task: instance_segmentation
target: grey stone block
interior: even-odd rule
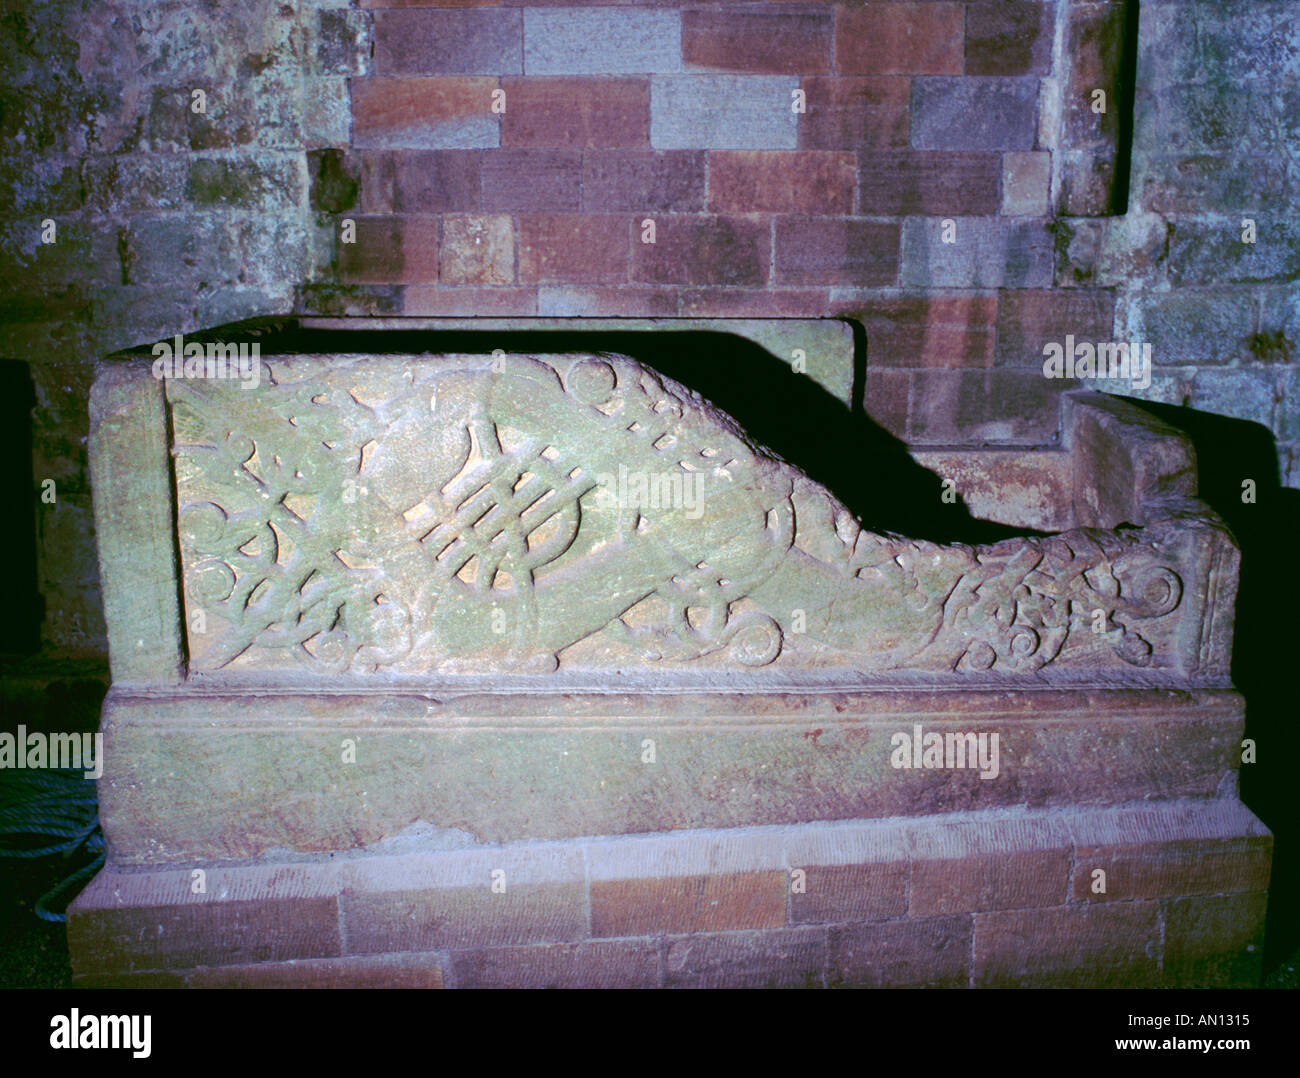
[[[1233,370],[1201,370],[1196,373],[1191,398],[1191,407],[1221,415],[1271,425],[1275,400],[1275,377],[1272,371],[1231,369]]]
[[[367,74],[370,67],[372,39],[370,19],[367,12],[345,9],[327,9],[317,13],[314,39],[311,51],[312,69],[313,74],[347,76]]]
[[[1167,87],[1157,98],[1144,94],[1142,107],[1135,110],[1136,145],[1146,144],[1166,150],[1201,150],[1226,153],[1254,144],[1259,136],[1257,128],[1250,123],[1250,97],[1235,84],[1212,83],[1201,85],[1182,85]]]
[[[912,146],[923,149],[978,150],[1028,150],[1035,147],[1039,79],[976,78],[964,77],[917,78],[913,82],[911,109],[912,121]]]
[[[1278,289],[1263,290],[1263,298],[1259,329],[1253,351],[1254,358],[1265,361],[1291,362],[1300,350],[1300,291],[1292,286]]]
[[[662,149],[717,148],[750,149],[794,149],[797,145],[797,114],[792,111],[792,91],[798,89],[799,80],[793,76],[684,75],[656,77],[651,83],[651,146]]]
[[[1286,162],[1281,159],[1249,152],[1227,157],[1215,154],[1161,153],[1143,154],[1143,146],[1137,146],[1139,158],[1134,164],[1133,187],[1146,211],[1162,214],[1224,213],[1251,216],[1260,213],[1282,214],[1286,212],[1292,197],[1288,191]]]
[[[1136,294],[1129,298],[1130,311],[1127,322],[1141,338],[1153,344],[1153,364],[1223,363],[1249,354],[1249,343],[1255,328],[1255,299],[1246,290],[1186,290],[1175,293]]]
[[[1137,79],[1138,85],[1151,88],[1163,86],[1187,77],[1197,67],[1197,37],[1196,26],[1198,6],[1178,0],[1147,0],[1141,7],[1141,32],[1139,36]]]
[[[238,287],[227,287],[206,292],[199,302],[198,311],[198,322],[204,326],[217,326],[262,316],[287,313],[292,308],[292,297],[279,297],[256,288]]]
[[[1242,214],[1223,217],[1173,221],[1169,237],[1169,274],[1172,284],[1210,284],[1227,281],[1240,282],[1263,282],[1292,279],[1300,275],[1300,229],[1293,220],[1260,218],[1256,223],[1255,243],[1243,243]]]
[[[1194,4],[1197,29],[1196,40],[1200,73],[1212,81],[1236,88],[1241,79],[1278,79],[1300,76],[1300,22],[1293,0],[1217,0],[1216,4]]]
[[[125,240],[122,251],[124,283],[130,285],[186,281],[213,284],[234,283],[239,274],[239,255],[234,234],[217,215],[198,215],[147,217],[136,218],[125,231]]]
[[[525,8],[523,29],[524,73],[530,75],[587,74],[661,74],[681,71],[681,13],[640,8],[628,10],[608,8]]]
[[[944,220],[912,217],[903,224],[902,284],[940,287],[1029,288],[1051,286],[1053,270],[1053,242],[1045,226],[1038,221],[1014,221],[995,218],[954,218],[956,243],[943,243]]]
[[[346,78],[312,78],[306,80],[303,101],[302,131],[307,150],[322,147],[344,147],[348,145],[350,132],[350,102]]]

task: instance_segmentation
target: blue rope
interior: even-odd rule
[[[36,915],[45,921],[64,922],[67,914],[50,909],[66,894],[86,881],[104,865],[106,854],[105,841],[98,821],[96,787],[80,770],[50,769],[5,770],[0,786],[0,858],[32,860],[60,855],[66,860],[81,856],[91,856],[91,862],[64,879],[40,897],[35,904]]]

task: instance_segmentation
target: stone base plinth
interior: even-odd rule
[[[101,815],[114,863],[126,865],[244,860],[286,852],[306,856],[366,849],[413,829],[425,844],[491,843],[924,815],[1018,807],[1039,808],[1214,797],[1234,792],[1243,724],[1242,699],[1229,690],[970,687],[959,690],[885,688],[850,692],[574,692],[406,694],[204,693],[191,687],[136,694],[114,686],[104,708],[106,769],[100,784]],[[942,767],[916,747],[937,734],[945,740]],[[980,738],[992,765],[980,767],[977,750]]]
[[[1002,809],[928,816],[470,846],[466,848],[272,859],[246,864],[114,865],[98,876],[69,911],[69,935],[76,982],[84,985],[226,987],[405,986],[409,987],[906,986],[1225,986],[1257,983],[1272,836],[1235,798],[1207,798],[1090,808]]]
[[[80,984],[509,986],[830,985],[1239,985],[1257,980],[1272,836],[1235,797],[1243,702],[1232,690],[983,685],[957,691],[923,687],[781,692],[322,693],[112,689],[104,707],[106,771],[99,787],[111,862],[70,910],[69,941]],[[962,746],[966,761],[900,749],[900,735]]]

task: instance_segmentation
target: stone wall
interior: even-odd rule
[[[111,350],[263,314],[835,316],[860,320],[867,338],[866,410],[885,427],[914,444],[1048,443],[1056,432],[1055,383],[1041,377],[1043,343],[1064,340],[1150,340],[1157,372],[1145,396],[1260,422],[1276,434],[1284,483],[1300,485],[1297,325],[1300,25],[1288,0],[1148,0],[1139,10],[1131,173],[1126,169],[1125,26],[1136,5],[1065,0],[580,4],[309,0],[226,4],[119,1],[0,5],[4,101],[0,130],[0,188],[10,207],[0,226],[0,355],[31,362],[36,392],[33,486],[54,479],[58,501],[41,504],[38,524],[46,645],[63,650],[103,650],[84,446],[90,359]],[[1109,91],[1106,114],[1082,104],[1099,87]],[[1254,221],[1255,243],[1243,243],[1243,217]]]
[[[329,96],[306,73],[329,68],[329,48],[320,40],[328,15],[316,6],[250,0],[236,4],[53,1],[0,4],[0,84],[4,85],[0,140],[0,195],[7,205],[0,231],[0,356],[30,361],[36,396],[32,477],[38,504],[39,587],[45,599],[43,638],[49,649],[103,654],[105,647],[86,463],[87,406],[93,358],[107,352],[212,325],[293,309],[299,283],[312,275],[312,247],[306,207],[306,150],[346,138],[346,111],[328,115]],[[54,503],[39,500],[46,480],[54,480]],[[339,77],[334,98],[346,93]]]

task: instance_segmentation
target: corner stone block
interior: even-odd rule
[[[1180,898],[1165,905],[1165,973],[1171,983],[1199,987],[1253,987],[1258,986],[1263,952],[1264,920],[1267,902],[1265,893]]]
[[[101,872],[76,900],[68,915],[69,946],[76,976],[143,970],[171,970],[203,965],[231,965],[341,955],[338,902],[331,879],[301,866],[207,868],[202,891],[195,893],[195,878],[188,867],[139,873]]]
[[[90,396],[90,470],[98,530],[101,584],[108,627],[110,661],[114,682],[150,681],[179,682],[183,665],[177,562],[170,539],[170,484],[165,470],[144,465],[165,452],[168,438],[162,383],[145,364],[102,365]]]

